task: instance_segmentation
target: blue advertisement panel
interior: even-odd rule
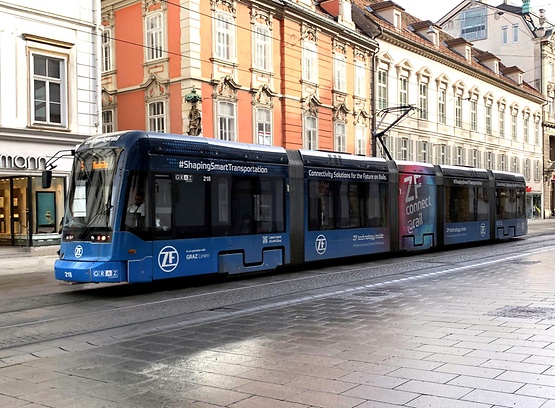
[[[152,169],[160,171],[165,171],[178,172],[184,174],[202,173],[206,174],[215,173],[221,173],[250,176],[281,175],[285,174],[288,166],[266,163],[238,162],[231,162],[224,160],[216,160],[208,158],[183,158],[168,156],[152,156],[151,161]]]
[[[432,247],[435,239],[437,222],[436,215],[437,197],[435,182],[435,175],[423,174],[418,164],[405,166],[405,171],[409,171],[412,173],[399,173],[399,228],[400,246],[402,250],[426,249]]]
[[[463,222],[446,224],[444,237],[446,245],[480,241],[489,239],[490,234],[489,221],[475,221],[473,222]]]
[[[490,199],[488,195],[488,186],[489,180],[484,177],[480,178],[472,177],[446,177],[444,181],[445,189],[444,213],[445,221],[444,241],[446,245],[487,240],[490,238]]]
[[[388,199],[388,174],[384,171],[363,171],[352,169],[318,168],[305,168],[306,189],[308,193],[305,197],[305,240],[304,244],[305,260],[310,261],[388,252],[390,248],[390,239],[388,229],[387,207]]]
[[[341,230],[317,231],[310,231],[305,234],[305,257],[307,261],[315,261],[327,259],[382,253],[389,251],[390,241],[387,228],[375,228],[371,229]]]

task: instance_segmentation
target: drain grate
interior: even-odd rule
[[[525,265],[532,265],[537,264],[542,262],[538,260],[512,260],[511,262],[512,264]]]
[[[538,307],[518,306],[504,306],[486,314],[488,315],[498,317],[516,318],[533,319],[555,319],[555,308]]]
[[[359,302],[370,303],[377,302],[388,299],[396,297],[400,295],[398,292],[374,290],[365,291],[353,293],[348,293],[333,297],[345,300],[361,301]]]

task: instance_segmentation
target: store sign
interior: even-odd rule
[[[41,157],[25,156],[17,155],[13,156],[0,154],[0,168],[11,169],[16,169],[21,170],[25,169],[32,170],[44,170],[47,159],[46,157]]]

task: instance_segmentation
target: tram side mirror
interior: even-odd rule
[[[45,189],[49,188],[51,187],[52,177],[52,171],[50,170],[45,170],[43,171],[42,172],[42,188]]]

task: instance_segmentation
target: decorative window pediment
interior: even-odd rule
[[[322,107],[322,102],[320,101],[316,95],[312,94],[305,98],[301,101],[303,109],[305,112],[310,114],[315,115],[318,113],[318,109],[321,105]]]
[[[231,75],[227,75],[223,77],[217,84],[215,88],[215,92],[217,96],[221,96],[228,97],[236,99],[237,95],[237,91],[242,87],[237,83]]]
[[[254,93],[253,98],[253,102],[257,104],[270,105],[271,107],[274,98],[277,96],[277,93],[271,90],[271,89],[267,84],[263,84],[265,85],[260,86],[258,90]]]
[[[350,112],[345,103],[341,103],[333,108],[333,116],[335,120],[337,120],[346,121],[347,117],[347,116]]]

